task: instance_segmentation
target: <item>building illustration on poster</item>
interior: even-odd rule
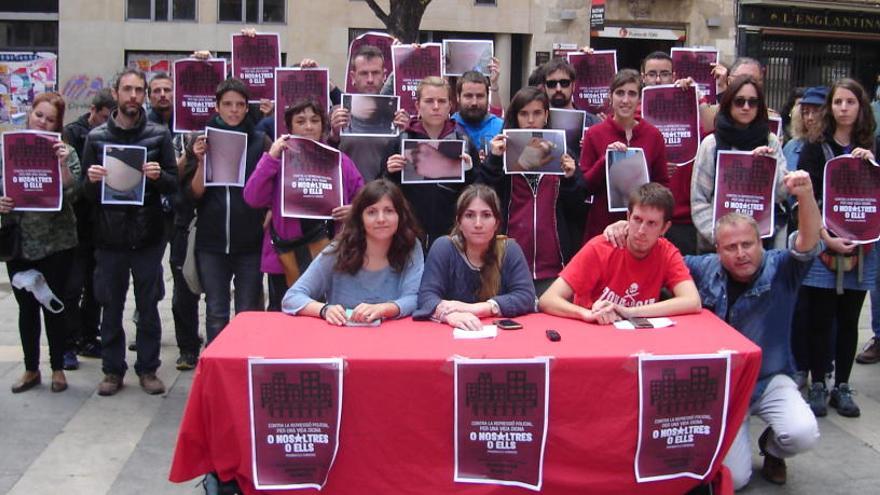
[[[693,411],[703,411],[708,404],[718,399],[718,379],[710,376],[709,368],[705,366],[692,366],[688,378],[680,379],[676,377],[676,368],[667,368],[662,370],[662,379],[650,380],[650,403],[660,412],[666,414],[678,414]]]
[[[538,393],[537,384],[526,382],[526,372],[521,370],[509,370],[506,376],[507,382],[493,383],[492,373],[480,373],[477,382],[466,383],[466,405],[472,408],[474,414],[495,415],[525,415],[538,405]]]
[[[299,384],[288,382],[286,372],[277,372],[272,374],[271,381],[260,384],[260,405],[263,409],[267,409],[270,417],[275,418],[309,418],[323,416],[325,410],[333,407],[331,383],[321,383],[319,371],[303,371],[299,373],[300,380]]]

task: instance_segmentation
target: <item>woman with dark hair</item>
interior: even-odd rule
[[[537,174],[517,174],[505,175],[499,172],[496,189],[500,192],[504,223],[503,231],[517,242],[523,251],[537,294],[541,294],[552,282],[577,249],[579,242],[571,237],[572,230],[566,221],[565,210],[580,208],[586,197],[578,182],[580,175],[573,158],[568,154],[562,154],[561,166],[564,176]],[[514,96],[505,114],[504,129],[547,129],[550,105],[546,92],[542,89],[529,86],[521,89]],[[506,150],[506,138],[502,133],[492,139],[488,163],[488,168],[501,171],[503,162],[502,156]]]
[[[584,136],[580,162],[586,194],[593,195],[593,202],[587,217],[584,242],[601,233],[606,226],[616,221],[625,219],[625,213],[609,213],[606,187],[606,154],[607,150],[624,151],[628,148],[643,148],[648,167],[649,181],[668,186],[669,182],[664,138],[657,128],[637,116],[640,105],[642,81],[639,72],[632,69],[623,69],[616,74],[610,84],[610,103],[612,114],[601,123],[588,128]]]
[[[414,315],[416,319],[429,317],[457,328],[479,330],[483,327],[480,318],[495,316],[513,317],[534,311],[536,296],[526,260],[518,244],[511,239],[498,234],[502,225],[500,202],[496,192],[486,185],[471,185],[464,190],[457,200],[455,225],[451,235],[438,239],[432,246],[427,257],[418,298],[419,306]]]
[[[282,301],[282,311],[291,314],[319,317],[335,325],[343,325],[350,321],[357,323],[371,323],[382,319],[403,317],[412,313],[416,307],[418,289],[424,266],[422,247],[418,239],[419,229],[416,219],[400,189],[387,179],[377,179],[365,185],[354,198],[349,216],[342,231],[335,239],[312,263],[305,272],[287,292]]]
[[[776,202],[784,201],[789,196],[782,182],[786,169],[786,162],[782,152],[781,142],[775,134],[770,132],[768,122],[768,111],[763,90],[753,77],[747,75],[737,77],[728,87],[723,96],[716,117],[714,133],[705,137],[700,145],[695,159],[691,187],[691,213],[694,225],[699,233],[698,247],[701,252],[714,251],[714,231],[713,216],[717,151],[724,150],[750,151],[754,155],[766,155],[777,159],[776,177]]]
[[[19,306],[19,329],[26,371],[11,389],[13,393],[24,392],[41,383],[39,363],[41,325],[40,320],[41,309],[45,323],[52,372],[51,387],[52,392],[60,392],[68,388],[64,370],[64,357],[67,333],[63,313],[64,307],[59,298],[63,296],[73,249],[77,243],[76,223],[72,205],[77,193],[80,173],[80,162],[72,147],[58,140],[53,146],[57,158],[61,163],[62,209],[56,212],[16,211],[15,201],[7,196],[0,196],[0,216],[3,226],[16,224],[19,232],[20,251],[15,258],[7,261],[7,269],[14,296]],[[43,93],[36,96],[27,119],[27,129],[61,133],[66,103],[58,93]]]
[[[325,144],[329,129],[329,117],[318,101],[308,97],[287,108],[284,115],[288,133],[278,138],[261,158],[243,191],[245,201],[253,208],[271,208],[271,217],[264,230],[262,248],[261,270],[268,275],[269,298],[268,311],[281,311],[281,301],[288,288],[296,281],[312,260],[331,240],[334,223],[326,220],[291,218],[284,218],[281,213],[281,158],[290,135],[307,138]],[[344,205],[333,209],[332,214],[335,221],[345,222],[351,209],[351,200],[364,183],[362,176],[350,158],[341,152]]]
[[[835,385],[830,394],[830,404],[841,416],[854,417],[860,416],[860,409],[855,403],[848,383],[857,347],[859,316],[867,290],[874,288],[878,262],[876,244],[858,245],[848,239],[837,236],[823,228],[821,234],[826,249],[812,265],[802,284],[799,305],[808,311],[803,320],[808,334],[808,360],[812,383],[808,400],[811,408],[816,416],[825,416],[827,412],[826,401],[828,394],[825,382],[825,375],[834,349],[834,373]],[[824,187],[824,167],[831,158],[846,154],[865,160],[873,160],[875,123],[866,91],[858,82],[845,77],[834,83],[828,92],[823,120],[802,150],[798,167],[810,174],[817,200],[821,200]],[[832,328],[836,326],[836,340],[832,343]]]

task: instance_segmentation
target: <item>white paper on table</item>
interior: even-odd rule
[[[649,322],[653,325],[653,328],[662,328],[671,326],[675,325],[675,321],[669,318],[663,317],[657,318],[647,318]],[[634,325],[630,321],[626,320],[619,320],[614,322],[614,326],[618,329],[625,330],[635,330]]]
[[[497,335],[497,325],[484,325],[480,331],[470,331],[457,328],[453,329],[453,335],[454,339],[478,339],[495,338]]]

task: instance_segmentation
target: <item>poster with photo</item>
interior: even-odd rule
[[[465,141],[458,140],[402,139],[401,152],[407,162],[402,170],[401,183],[463,183],[465,179],[465,161],[461,158],[465,151]]]
[[[774,235],[774,204],[776,180],[777,159],[767,156],[754,156],[749,151],[718,151],[716,161],[715,190],[713,210],[713,223],[728,213],[735,212],[752,217],[757,222],[762,239]]]
[[[581,142],[586,127],[586,112],[581,110],[574,110],[551,108],[548,125],[550,129],[564,130],[566,138],[566,145],[568,149],[579,150],[581,146]]]
[[[712,72],[713,66],[718,63],[718,51],[714,48],[690,48],[672,47],[670,53],[673,63],[673,70],[679,79],[691,77],[698,87],[700,100],[713,105],[716,101],[717,93],[716,82]]]
[[[609,85],[612,79],[617,72],[617,50],[597,50],[591,53],[569,53],[567,57],[569,62],[574,66],[576,73],[576,78],[572,95],[573,102],[578,108],[585,109],[594,114],[603,113],[608,113],[610,101],[609,96]]]
[[[3,152],[2,175],[3,186],[1,195],[13,199],[15,211],[60,211],[62,206],[62,192],[61,163],[56,154],[54,145],[62,140],[60,133],[24,130],[22,131],[10,131],[2,133],[2,148]]]
[[[286,109],[305,99],[312,98],[319,102],[321,107],[329,111],[330,107],[329,86],[329,71],[325,68],[275,68],[275,106],[274,110],[275,118],[275,138],[289,132],[284,117]]]
[[[273,99],[274,93],[274,68],[281,66],[280,37],[278,33],[256,33],[255,37],[242,34],[232,34],[231,44],[232,48],[231,56],[233,77],[242,80],[249,90],[250,98],[249,103],[259,104],[261,99]]]
[[[396,136],[400,133],[394,122],[395,114],[399,108],[400,97],[396,96],[356,94],[342,94],[342,106],[350,112],[350,124],[342,129],[341,136]]]
[[[49,52],[14,51],[0,51],[0,132],[24,128],[26,124],[27,113],[31,110],[34,97],[39,94],[58,90],[57,55]]]
[[[605,167],[606,177],[606,189],[609,212],[627,212],[630,194],[644,184],[650,182],[648,168],[643,148],[628,148],[624,151],[607,150]]]
[[[639,356],[639,433],[634,465],[637,482],[641,483],[685,477],[704,480],[718,459],[718,455],[725,432],[730,386],[730,353],[697,355]]]
[[[173,132],[185,132],[202,131],[211,118],[215,111],[215,96],[217,87],[226,77],[226,61],[222,59],[213,59],[203,60],[189,58],[174,61],[174,99]]]
[[[383,53],[384,63],[384,77],[379,83],[380,88],[383,81],[393,73],[392,56],[391,47],[395,40],[394,36],[379,32],[368,32],[359,36],[350,43],[348,54],[348,61],[346,67],[346,78],[345,93],[357,93],[351,73],[354,69],[354,59],[355,55],[362,46],[367,45],[373,46],[377,48]]]
[[[343,205],[341,154],[338,150],[309,139],[291,136],[287,141],[287,145],[282,155],[282,173],[283,182],[281,190],[282,216],[297,218],[332,219],[332,209]]]
[[[768,119],[769,128],[770,132],[776,135],[781,141],[783,137],[783,130],[782,121],[781,117],[775,116],[769,116]]]
[[[144,199],[146,178],[143,172],[143,168],[146,162],[147,150],[142,146],[106,144],[103,151],[103,165],[106,170],[106,176],[102,179],[101,192],[101,203],[107,205],[143,205]]]
[[[400,104],[402,108],[412,115],[417,115],[418,111],[416,103],[416,90],[419,83],[422,79],[432,76],[441,76],[442,62],[441,45],[437,43],[429,43],[420,45],[392,45],[392,59],[395,77],[394,94],[400,97]]]
[[[824,171],[823,192],[823,223],[825,228],[837,236],[849,239],[857,244],[866,244],[880,240],[880,215],[878,215],[878,203],[880,196],[880,167],[874,163],[853,157],[847,154],[836,157],[826,163]]]
[[[503,133],[507,138],[503,161],[504,170],[506,174],[541,174],[564,175],[561,163],[562,155],[567,152],[565,131],[559,130],[505,129]]]
[[[247,133],[206,127],[206,135],[208,147],[205,155],[204,176],[204,187],[227,186],[245,187],[246,158],[248,139]]]
[[[343,389],[342,373],[344,362],[342,358],[316,359],[269,359],[249,358],[248,363],[248,391],[250,418],[252,470],[254,486],[257,490],[305,489],[312,488],[320,490],[326,482],[338,451],[342,409]]]
[[[694,85],[684,89],[674,85],[658,85],[643,87],[641,102],[642,118],[656,127],[664,137],[667,161],[677,166],[683,166],[693,162],[696,156],[700,141],[700,121],[697,91]]]
[[[469,71],[476,71],[488,76],[490,75],[489,65],[494,55],[494,42],[490,40],[443,40],[442,47],[444,65],[443,66],[443,76],[459,76]]]

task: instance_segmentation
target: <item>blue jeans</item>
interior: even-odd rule
[[[199,274],[205,294],[206,308],[206,336],[209,344],[227,324],[230,318],[230,282],[234,283],[235,312],[262,310],[262,273],[260,269],[261,252],[257,251],[252,253],[231,254],[197,251],[196,256]]]
[[[95,296],[104,311],[100,329],[102,341],[102,369],[105,374],[124,375],[127,368],[125,357],[125,336],[123,326],[123,315],[130,274],[133,280],[136,307],[138,314],[136,334],[137,358],[134,367],[137,374],[154,373],[161,364],[160,358],[161,324],[157,305],[164,294],[163,270],[161,264],[165,249],[165,242],[133,250],[95,249],[96,265],[94,279]]]

